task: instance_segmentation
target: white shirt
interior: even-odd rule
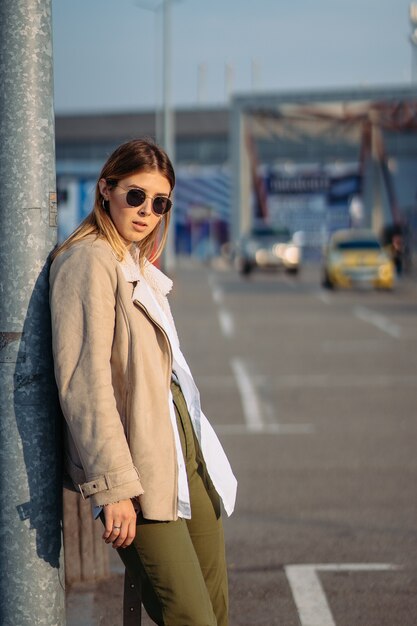
[[[172,281],[157,268],[150,263],[146,263],[142,273],[130,253],[123,262],[119,262],[127,281],[135,283],[141,280],[141,288],[145,287],[154,304],[152,315],[157,323],[164,329],[169,340],[173,356],[173,372],[178,381],[185,399],[191,420],[208,472],[213,484],[223,503],[226,513],[230,516],[234,509],[236,497],[237,483],[225,453],[214,431],[201,408],[200,395],[180,346],[174,323],[166,296],[172,287]],[[192,515],[185,464],[178,431],[174,406],[171,390],[169,391],[167,400],[169,404],[170,416],[175,441],[178,466],[178,516],[189,519]],[[132,300],[139,299],[136,285],[132,295]],[[102,507],[94,507],[94,517],[98,516]]]

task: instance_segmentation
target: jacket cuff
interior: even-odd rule
[[[135,466],[129,466],[108,472],[82,484],[78,484],[78,488],[84,500],[92,497],[93,505],[107,504],[139,495],[143,494],[143,489],[140,480],[139,472]]]

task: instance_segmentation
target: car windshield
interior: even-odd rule
[[[251,233],[251,237],[257,238],[272,239],[278,242],[288,242],[291,237],[289,229],[278,229],[271,227],[254,227]]]
[[[335,248],[338,250],[368,250],[370,249],[375,250],[379,250],[381,246],[378,241],[369,239],[370,240],[357,240],[343,241],[336,243]]]

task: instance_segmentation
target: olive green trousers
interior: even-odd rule
[[[220,499],[209,478],[191,422],[184,397],[179,386],[173,382],[171,386],[182,448],[186,464],[192,514],[190,521],[180,518],[176,521],[161,522],[144,519],[142,515],[138,514],[136,538],[129,547],[118,550],[133,586],[141,590],[142,603],[151,619],[160,626],[228,626],[228,592],[223,527],[221,518]],[[140,615],[136,623],[140,625]]]

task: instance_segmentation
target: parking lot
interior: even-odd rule
[[[227,524],[231,593],[231,625],[286,625],[405,625],[417,623],[417,570],[416,485],[417,313],[417,287],[408,278],[391,293],[367,291],[328,292],[321,289],[319,269],[313,265],[295,279],[281,274],[258,274],[245,281],[232,271],[184,271],[173,300],[184,351],[189,357],[198,382],[207,413],[216,424],[235,468],[240,484],[237,511]]]

